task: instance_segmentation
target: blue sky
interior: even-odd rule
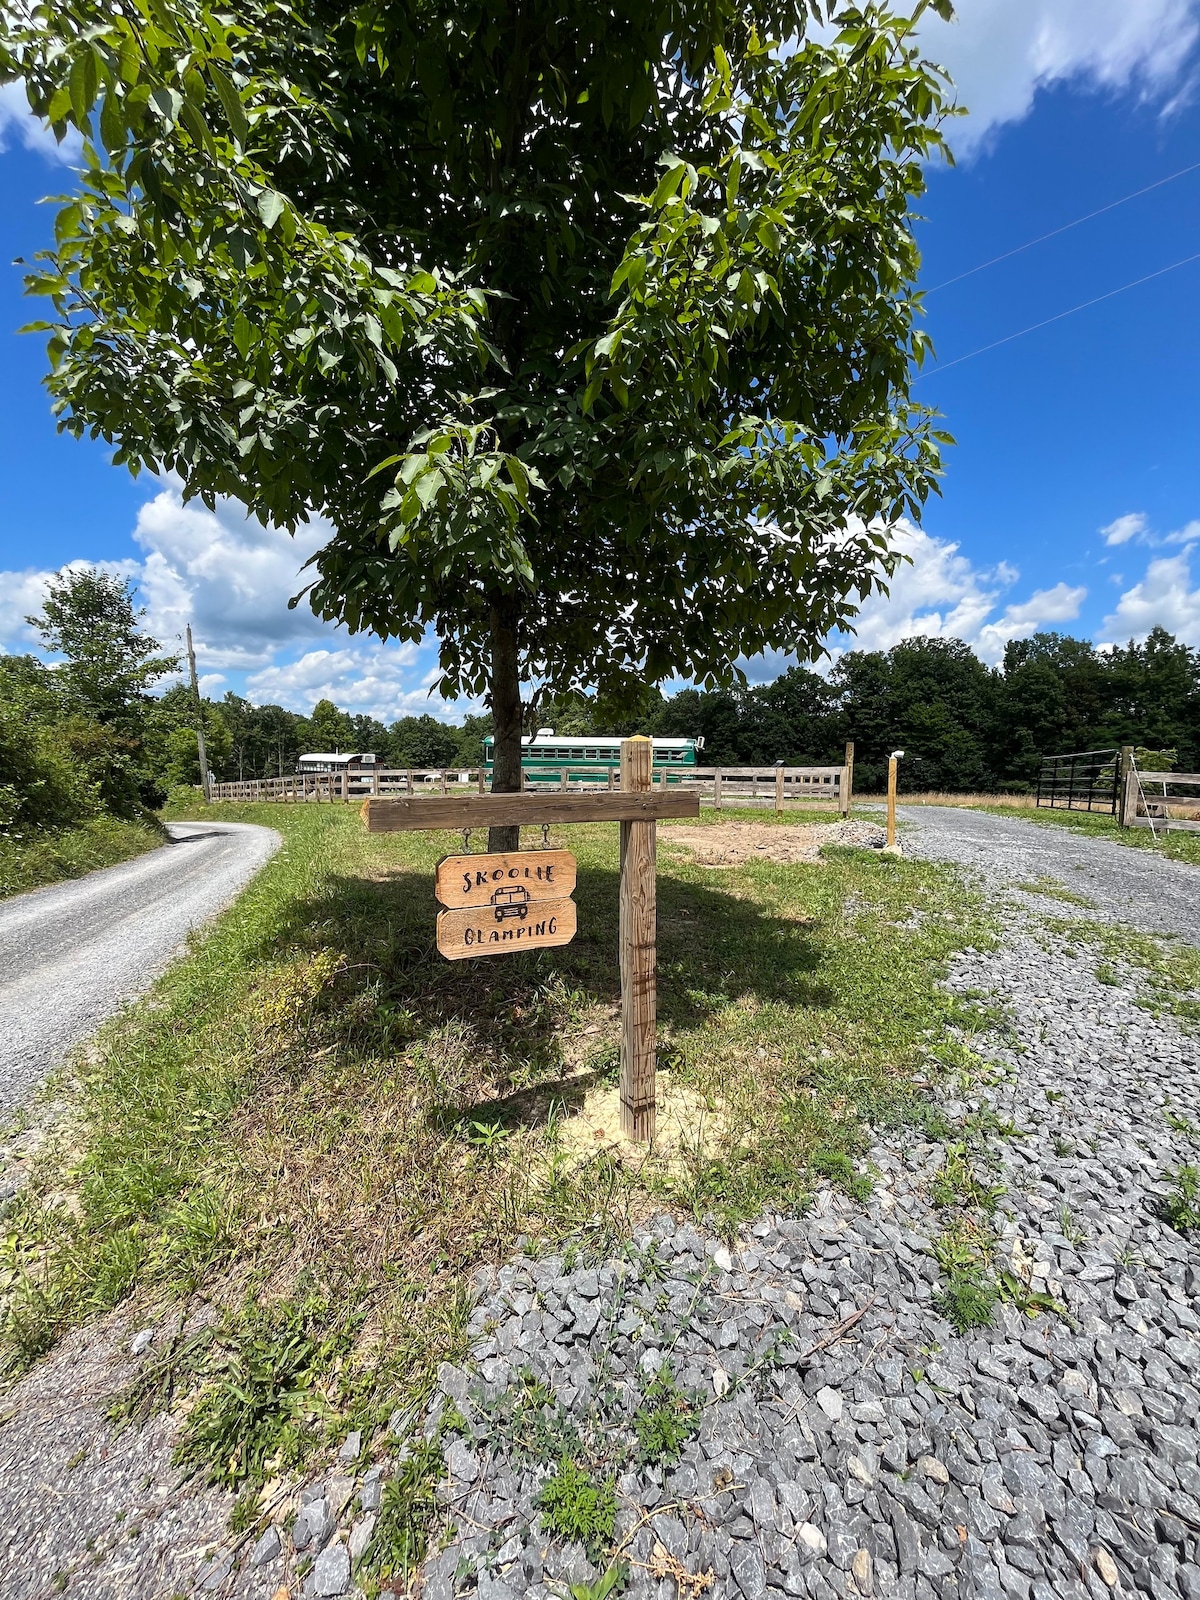
[[[920,378],[916,393],[943,412],[959,443],[950,451],[943,497],[928,506],[922,527],[899,533],[914,561],[860,618],[859,644],[875,649],[918,632],[961,636],[994,661],[1008,638],[1049,627],[1102,641],[1142,636],[1157,622],[1200,647],[1200,384],[1200,259],[978,356],[980,348],[1200,252],[1200,169],[945,288],[945,280],[1200,161],[1200,0],[961,0],[957,24],[928,23],[926,48],[950,66],[972,114],[951,127],[959,165],[932,171],[921,229],[929,319],[940,362]],[[426,700],[434,653],[353,639],[285,606],[306,553],[284,535],[247,524],[236,507],[184,509],[170,484],[134,480],[109,464],[106,446],[57,436],[41,382],[44,343],[14,330],[39,309],[21,298],[19,269],[0,267],[0,649],[28,648],[22,615],[36,606],[46,574],[72,559],[114,563],[138,582],[155,633],[167,643],[192,620],[206,687],[307,709],[320,693],[383,717],[443,706]],[[0,92],[0,262],[31,255],[48,237],[53,212],[38,199],[69,187],[70,175],[11,87]],[[781,661],[752,664],[752,676],[773,676]]]

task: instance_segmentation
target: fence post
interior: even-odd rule
[[[1121,828],[1129,828],[1132,824],[1132,819],[1136,814],[1136,775],[1134,769],[1134,746],[1121,746],[1119,754],[1117,791],[1118,823]],[[1135,780],[1131,786],[1131,779]]]
[[[721,768],[715,768],[713,782],[713,797],[714,809],[719,811],[722,807],[721,788]]]
[[[479,794],[485,793],[485,788],[486,776],[484,768],[481,766],[478,772],[477,785]]]
[[[894,848],[896,841],[896,814],[897,760],[896,756],[890,756],[888,767],[887,808],[887,818],[886,841],[888,848]]]
[[[609,792],[614,792],[614,770],[612,766],[608,767],[607,784]]]
[[[775,776],[775,814],[782,814],[784,807],[784,768],[777,764]]]
[[[654,821],[621,822],[619,914],[619,941],[621,988],[620,1112],[622,1132],[627,1138],[649,1143],[655,1135],[656,1005],[656,825]],[[621,742],[621,793],[649,791],[652,786],[652,740],[637,736]]]
[[[841,790],[841,812],[843,817],[849,817],[852,803],[855,745],[853,741],[847,741],[845,747],[844,762],[840,786]]]
[[[569,769],[563,767],[560,771],[560,791],[565,792],[569,789]]]

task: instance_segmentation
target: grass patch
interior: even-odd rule
[[[1083,908],[1092,908],[1095,902],[1069,889],[1059,881],[1048,875],[1044,875],[1032,881],[1017,882],[1014,887],[1027,893],[1039,895]]]
[[[1112,964],[1117,962],[1142,974],[1147,989],[1137,1002],[1156,1014],[1168,1012],[1185,1021],[1200,1022],[1200,949],[1181,940],[1087,919],[1048,919],[1045,926],[1064,940],[1069,950],[1082,945],[1099,951],[1103,958],[1096,966],[1097,980],[1111,987],[1121,984],[1120,969]]]
[[[131,821],[104,815],[71,827],[58,829],[28,829],[18,833],[0,832],[0,899],[38,887],[73,878],[135,857],[167,842],[163,827],[155,821]]]
[[[221,818],[271,824],[285,835],[285,847],[147,999],[107,1026],[77,1074],[72,1118],[12,1207],[0,1270],[6,1310],[0,1357],[12,1372],[38,1356],[69,1326],[134,1294],[168,1301],[191,1295],[211,1304],[219,1336],[178,1384],[191,1394],[192,1463],[234,1485],[359,1426],[370,1436],[398,1404],[418,1411],[439,1362],[461,1351],[470,1272],[512,1254],[517,1237],[577,1254],[608,1252],[662,1205],[730,1229],[765,1208],[801,1208],[823,1174],[856,1194],[871,1123],[927,1120],[923,1089],[937,1074],[973,1066],[971,1043],[988,1016],[935,986],[956,949],[989,944],[991,923],[952,867],[833,849],[822,865],[754,863],[726,872],[663,858],[659,876],[659,984],[662,1057],[680,1082],[722,1109],[723,1144],[703,1157],[634,1171],[610,1157],[569,1158],[558,1130],[592,1085],[612,1079],[617,1033],[617,829],[555,829],[555,840],[579,856],[579,937],[568,947],[489,961],[445,963],[434,950],[433,866],[459,836],[369,836],[351,807],[222,806]],[[237,1405],[250,1408],[236,1425],[260,1441],[239,1454],[228,1448]],[[261,1416],[258,1395],[271,1391],[274,1423]]]

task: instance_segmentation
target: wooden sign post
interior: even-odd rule
[[[898,758],[896,754],[889,756],[887,788],[886,837],[887,848],[894,849],[896,844],[896,805]]]
[[[627,1137],[649,1143],[655,1134],[656,1009],[656,825],[658,818],[698,818],[699,791],[652,782],[652,740],[637,738],[621,742],[620,792],[523,792],[367,799],[361,810],[369,832],[457,830],[497,826],[619,822],[621,826],[618,936],[621,979],[621,1125]],[[575,860],[567,851],[545,850],[473,855],[466,852],[444,858],[437,871],[438,948],[447,959],[456,960],[568,943],[576,931]]]
[[[622,1132],[628,1138],[649,1143],[654,1139],[656,1114],[656,821],[622,821],[620,851],[619,943],[621,987],[620,1115]],[[621,794],[647,792],[652,786],[652,741],[648,738],[634,738],[621,742]]]

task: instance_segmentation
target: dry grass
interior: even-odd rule
[[[936,791],[924,791],[915,793],[899,793],[898,805],[936,805],[969,808],[1002,808],[1027,809],[1035,804],[1035,798],[1032,794],[988,793],[947,793]],[[855,803],[886,803],[886,795],[871,796],[855,793]]]

